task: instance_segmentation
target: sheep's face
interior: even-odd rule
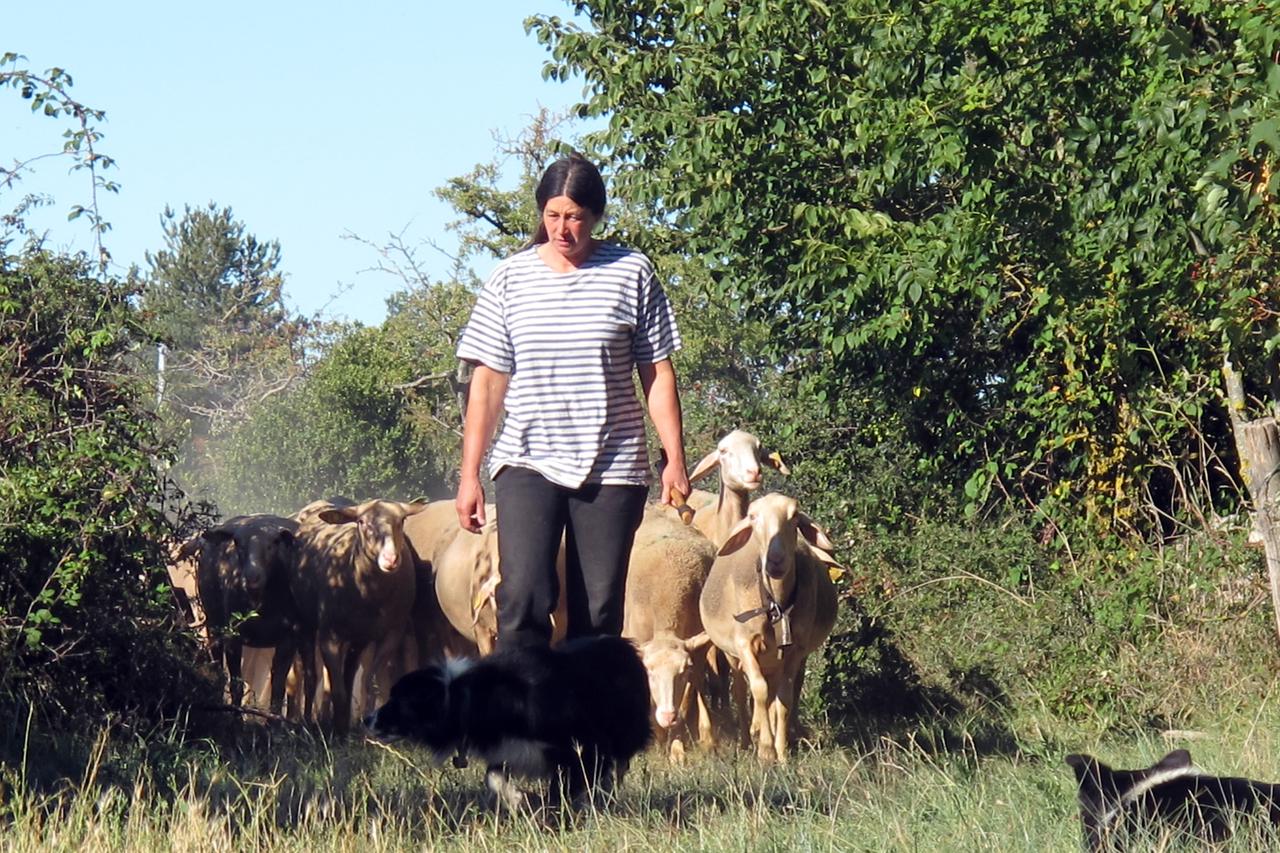
[[[389,501],[372,500],[354,507],[335,507],[319,513],[320,520],[333,524],[354,524],[357,532],[357,547],[369,563],[376,565],[379,571],[386,573],[397,572],[408,560],[408,550],[403,533],[403,521],[406,516],[420,512],[427,507],[424,503],[405,504]]]
[[[732,491],[749,492],[760,488],[762,484],[761,468],[759,458],[761,447],[759,440],[754,435],[740,430],[735,430],[721,439],[717,446],[720,474],[724,487]]]
[[[656,637],[640,645],[641,657],[647,673],[655,721],[661,728],[668,729],[675,725],[679,716],[679,708],[683,703],[691,682],[694,666],[693,654],[704,647],[709,640],[706,634],[702,633],[690,639],[682,640],[673,636]]]
[[[236,549],[240,557],[240,568],[251,604],[257,609],[262,608],[267,587],[272,576],[286,565],[293,539],[291,530],[253,528],[236,535]]]
[[[767,496],[753,503],[749,512],[757,541],[762,545],[760,550],[763,571],[771,578],[778,580],[784,578],[793,570],[797,529],[797,506],[794,500],[780,496]],[[771,498],[783,498],[780,500],[768,500]]]
[[[692,658],[679,641],[672,638],[656,638],[641,645],[642,660],[648,674],[648,680],[655,721],[664,729],[670,728],[676,723],[679,708],[690,680],[692,669]]]

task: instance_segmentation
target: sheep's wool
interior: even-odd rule
[[[643,412],[631,381],[635,365],[657,363],[682,346],[672,309],[649,259],[641,253],[602,242],[580,268],[560,274],[549,269],[532,246],[500,263],[481,292],[458,346],[457,357],[509,374],[504,426],[490,456],[491,476],[507,465],[531,468],[558,485],[576,489],[585,483],[644,485],[649,479]]]

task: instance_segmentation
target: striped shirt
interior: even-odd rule
[[[671,306],[648,258],[639,252],[601,242],[581,267],[561,274],[549,269],[532,246],[501,262],[482,290],[458,345],[457,357],[509,374],[503,429],[492,450],[489,468],[492,477],[508,464],[533,469],[556,484],[575,489],[586,483],[643,485],[649,481],[644,415],[631,380],[635,365],[660,362],[682,346]]]

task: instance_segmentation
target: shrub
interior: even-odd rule
[[[0,702],[35,702],[47,718],[168,715],[208,694],[193,668],[194,649],[176,628],[167,586],[165,544],[189,514],[157,471],[173,454],[157,437],[156,422],[144,405],[144,389],[132,364],[132,352],[144,340],[126,288],[90,277],[85,259],[34,251],[0,261],[0,509]]]

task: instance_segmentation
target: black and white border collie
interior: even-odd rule
[[[371,735],[382,740],[410,739],[425,745],[441,763],[452,755],[461,767],[469,754],[487,762],[486,782],[502,803],[515,809],[525,798],[510,777],[550,782],[550,804],[567,800],[576,807],[595,794],[608,794],[625,773],[631,759],[648,745],[652,736],[649,721],[650,700],[647,673],[632,642],[617,637],[594,637],[567,642],[555,648],[534,647],[500,651],[480,659],[456,659],[405,675],[392,688],[389,701],[364,720]]]
[[[1153,833],[1170,830],[1192,836],[1204,843],[1221,842],[1231,835],[1235,821],[1265,821],[1280,826],[1280,786],[1236,777],[1222,777],[1205,774],[1193,767],[1189,751],[1182,749],[1171,752],[1149,768],[1134,770],[1116,770],[1088,755],[1071,754],[1064,760],[1075,772],[1086,851],[1123,850],[1130,839],[1150,839]]]

